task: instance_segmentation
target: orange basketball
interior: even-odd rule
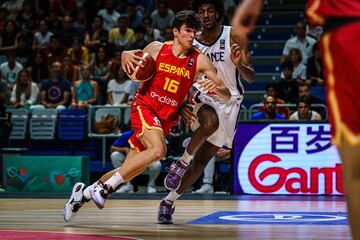
[[[156,68],[156,64],[155,62],[149,53],[143,51],[139,51],[134,54],[141,57],[140,63],[145,67],[136,66],[134,71],[127,73],[131,80],[135,81],[144,82],[150,80],[155,74]]]

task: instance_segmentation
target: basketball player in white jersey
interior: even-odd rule
[[[218,151],[221,147],[225,146],[231,148],[244,91],[240,78],[242,78],[252,84],[255,72],[250,63],[247,44],[247,36],[238,30],[236,32],[229,26],[222,26],[221,24],[223,9],[223,5],[222,1],[216,0],[193,0],[193,10],[198,13],[202,21],[203,29],[201,33],[195,39],[193,44],[212,60],[217,70],[218,76],[223,79],[224,83],[229,89],[232,95],[231,100],[226,103],[220,101],[210,93],[204,92],[199,88],[195,91],[190,100],[190,103],[195,104],[193,111],[186,107],[181,108],[180,113],[185,122],[189,124],[194,132],[191,140],[181,160],[172,164],[169,172],[164,181],[165,188],[172,191],[161,202],[158,211],[158,224],[171,224],[174,211],[174,201],[189,187],[198,179],[209,161]]]

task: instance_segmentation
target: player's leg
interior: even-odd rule
[[[181,180],[187,169],[194,155],[200,147],[206,140],[210,136],[218,129],[219,125],[219,120],[216,112],[211,106],[207,105],[202,105],[198,111],[197,115],[200,125],[193,133],[190,141],[181,160],[173,163],[170,167],[170,170],[164,180],[165,187],[169,190],[176,190],[180,186]]]
[[[159,224],[172,224],[172,215],[174,212],[175,208],[174,204],[175,200],[179,198],[183,192],[193,184],[200,176],[207,164],[218,151],[221,148],[206,141],[200,148],[195,155],[194,159],[188,170],[185,174],[178,189],[170,192],[160,203],[158,210],[158,216],[157,216]]]
[[[145,129],[141,138],[141,140],[146,149],[142,152],[138,152],[131,157],[127,157],[124,163],[120,169],[112,176],[108,180],[103,183],[101,183],[91,191],[90,191],[92,199],[94,202],[100,209],[104,207],[105,201],[108,197],[117,187],[121,183],[129,181],[136,176],[140,174],[152,163],[161,159],[165,156],[166,152],[166,148],[164,136],[162,131],[158,129]],[[136,151],[132,149],[131,151]]]
[[[341,155],[343,172],[344,189],[346,194],[347,203],[349,220],[352,233],[354,240],[360,240],[360,229],[358,225],[360,221],[360,148],[358,145],[354,146],[350,144],[346,140],[342,139],[341,146],[338,147],[340,155]]]

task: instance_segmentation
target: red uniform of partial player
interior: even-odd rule
[[[178,110],[186,98],[195,78],[197,58],[200,52],[193,47],[186,58],[179,58],[174,56],[172,52],[172,42],[165,42],[158,54],[156,61],[156,73],[154,78],[147,82],[145,82],[135,95],[135,100],[132,105],[132,110],[130,119],[132,128],[134,132],[129,141],[131,146],[141,151],[145,148],[137,137],[141,137],[145,128],[152,129],[158,129],[162,130],[165,137],[179,118]]]
[[[336,145],[340,145],[340,140],[343,135],[352,145],[360,145],[360,126],[359,122],[360,116],[360,100],[359,96],[360,88],[360,69],[359,65],[360,47],[360,1],[356,0],[310,0],[307,14],[309,21],[315,24],[323,25],[326,31],[321,40],[322,56],[325,68],[325,75],[326,79],[328,104],[330,113],[330,120],[332,124],[333,140]]]

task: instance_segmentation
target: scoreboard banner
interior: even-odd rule
[[[336,147],[331,142],[330,125],[326,123],[243,123],[238,124],[234,142],[234,194],[290,194],[313,195],[343,195],[341,162]]]

